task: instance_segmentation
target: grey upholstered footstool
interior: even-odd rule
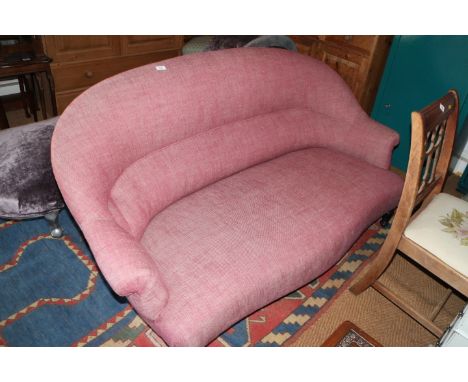
[[[58,223],[58,214],[64,203],[54,178],[52,171],[50,159],[50,141],[58,117],[22,126],[6,129],[0,131],[0,218],[17,220],[40,217],[45,217],[52,226],[51,235],[59,238],[63,233]]]
[[[197,36],[192,38],[183,46],[182,53],[185,55],[199,52],[217,50],[230,48],[249,47],[264,47],[281,48],[293,51],[297,51],[296,45],[292,39],[287,36],[283,35],[245,36],[247,35],[229,35],[225,36]]]

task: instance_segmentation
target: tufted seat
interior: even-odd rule
[[[371,120],[361,108],[347,85],[335,72],[322,62],[294,52],[271,48],[249,48],[192,54],[137,68],[105,80],[89,89],[72,102],[59,119],[52,140],[52,161],[54,173],[66,203],[83,232],[104,275],[115,292],[126,297],[144,320],[170,345],[205,345],[239,319],[324,273],[341,258],[362,232],[380,216],[397,205],[403,181],[388,170],[392,150],[399,140],[394,131]]]

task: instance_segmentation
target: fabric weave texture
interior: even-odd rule
[[[89,89],[73,101],[58,121],[52,140],[52,164],[57,181],[69,208],[84,234],[107,281],[118,294],[125,296],[142,316],[169,345],[204,345],[242,317],[320,275],[340,259],[358,237],[374,220],[397,204],[402,186],[401,179],[388,171],[392,149],[398,142],[398,134],[370,119],[358,104],[349,88],[334,71],[315,59],[281,49],[250,48],[225,50],[188,55],[160,62],[167,70],[157,71],[154,65],[147,65],[112,77]]]

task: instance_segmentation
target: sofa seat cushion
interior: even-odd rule
[[[147,227],[141,241],[160,269],[169,292],[168,304],[156,319],[145,317],[161,337],[170,345],[205,345],[238,320],[276,299],[300,287],[323,273],[340,259],[369,224],[397,205],[402,187],[402,180],[395,174],[341,153],[321,148],[311,148],[293,152],[244,170],[210,185],[177,201],[155,216]]]

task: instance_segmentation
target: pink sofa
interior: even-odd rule
[[[170,345],[205,345],[241,318],[311,281],[335,264],[368,226],[398,203],[402,180],[388,170],[392,150],[399,140],[394,131],[371,120],[360,107],[342,79],[324,64],[309,57],[279,49],[243,48],[183,56],[131,70],[101,82],[80,95],[60,117],[52,139],[52,161],[54,173],[67,205],[81,228],[105,277],[115,292],[127,298],[145,321]]]

